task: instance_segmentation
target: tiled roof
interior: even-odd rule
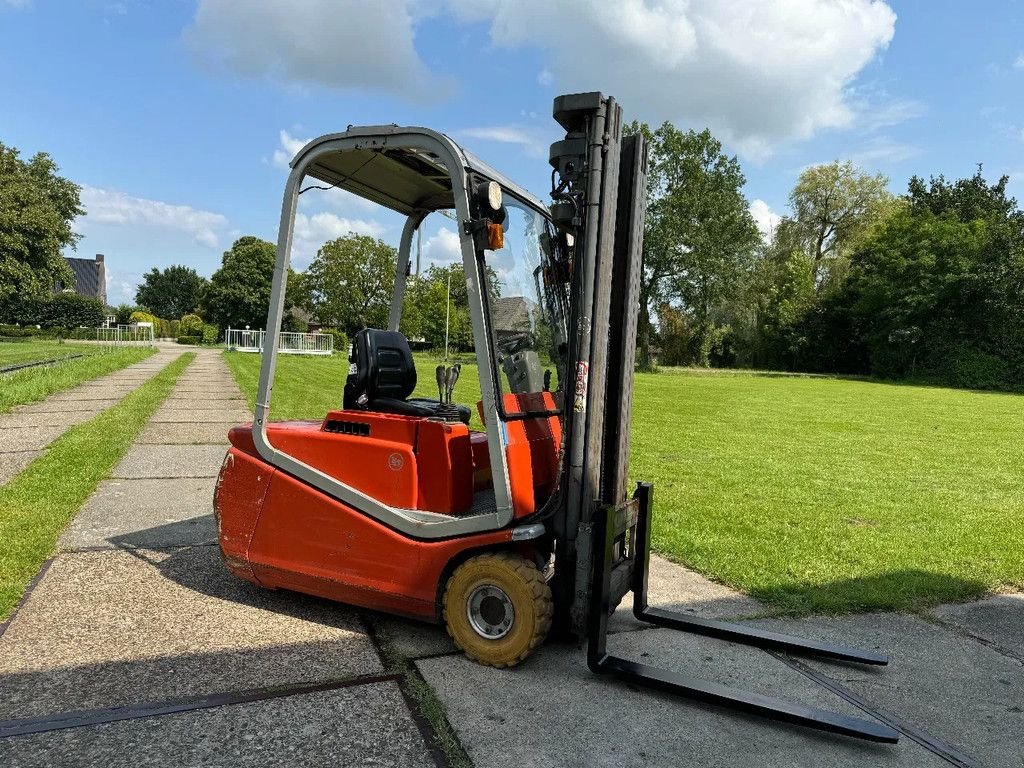
[[[71,268],[75,277],[75,291],[80,295],[106,300],[105,281],[105,270],[103,261],[98,261],[91,259],[65,257],[65,260]]]

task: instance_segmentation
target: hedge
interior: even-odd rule
[[[321,329],[319,333],[332,336],[334,338],[333,345],[333,351],[336,353],[348,354],[349,341],[345,332],[334,329]]]
[[[31,326],[38,325],[44,328],[72,328],[83,327],[96,328],[105,321],[106,311],[104,304],[97,299],[78,295],[73,293],[62,293],[40,298],[23,299],[14,297],[0,304],[0,322],[14,325]]]

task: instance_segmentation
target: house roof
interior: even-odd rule
[[[101,269],[102,263],[91,259],[65,257],[65,260],[71,268],[75,277],[75,292],[81,295],[97,298],[102,298],[105,294],[105,277]]]
[[[532,326],[531,319],[531,302],[523,296],[515,296],[495,299],[491,305],[491,315],[493,328],[499,332],[518,332],[530,330]]]

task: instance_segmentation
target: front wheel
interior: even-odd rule
[[[550,628],[553,611],[551,591],[540,572],[532,562],[511,553],[492,553],[475,556],[458,567],[448,581],[443,600],[444,617],[449,633],[457,645],[470,658],[482,664],[497,667],[511,667],[524,660],[545,638]]]

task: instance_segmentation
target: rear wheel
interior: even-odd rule
[[[457,645],[472,659],[482,664],[498,667],[514,666],[526,658],[544,639],[550,628],[553,610],[551,591],[541,574],[532,562],[511,553],[494,553],[475,556],[458,567],[448,581],[443,600],[444,617],[450,634]]]

